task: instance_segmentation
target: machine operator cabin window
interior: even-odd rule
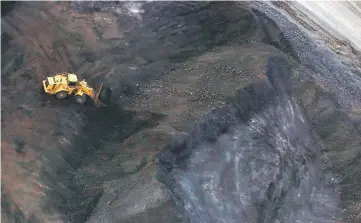
[[[77,84],[77,80],[78,82],[77,77],[77,76],[73,74],[68,74],[68,86],[73,87],[75,87]]]

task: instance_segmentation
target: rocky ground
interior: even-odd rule
[[[178,143],[188,139],[199,120],[211,111],[234,102],[237,92],[254,83],[264,83],[267,79],[267,64],[271,56],[277,56],[286,60],[291,66],[293,95],[321,145],[322,173],[334,177],[333,185],[341,196],[334,195],[336,208],[344,211],[339,215],[330,216],[336,219],[342,218],[349,222],[357,222],[360,218],[358,186],[361,182],[358,173],[360,150],[360,126],[357,121],[358,113],[353,114],[345,113],[328,88],[317,81],[317,74],[299,63],[299,58],[278,28],[265,17],[251,12],[246,6],[228,2],[150,2],[146,3],[76,2],[53,2],[41,3],[21,2],[2,19],[2,221],[8,222],[189,222],[193,217],[177,202],[177,192],[170,190],[178,182],[159,181],[156,155]],[[72,98],[60,101],[41,93],[40,81],[48,75],[63,71],[73,71],[93,83],[102,78],[113,90],[113,100],[105,109],[96,109],[90,102],[85,106],[77,105]]]

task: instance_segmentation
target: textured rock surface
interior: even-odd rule
[[[159,162],[162,167],[160,178],[172,191],[190,215],[191,222],[247,222],[337,222],[338,201],[339,197],[336,192],[323,176],[323,172],[319,168],[321,147],[313,136],[309,123],[294,99],[292,93],[291,73],[286,61],[271,56],[266,66],[266,72],[268,79],[258,83],[253,83],[238,94],[230,105],[214,110],[200,123],[196,127],[184,141],[167,147],[159,154]]]

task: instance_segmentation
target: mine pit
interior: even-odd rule
[[[2,4],[2,118],[2,204],[1,213],[3,222],[197,222],[348,222],[352,223],[361,221],[360,210],[359,178],[361,145],[358,89],[356,85],[357,68],[344,66],[328,61],[333,54],[312,46],[312,39],[300,38],[295,46],[294,26],[287,30],[286,22],[269,8],[256,7],[258,3],[214,2],[73,2],[8,2]],[[44,78],[61,72],[73,72],[93,86],[100,81],[112,90],[112,96],[106,107],[97,108],[90,99],[83,106],[70,97],[60,100],[44,93],[41,82]]]

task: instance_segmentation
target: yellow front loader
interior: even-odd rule
[[[46,94],[54,95],[59,99],[65,98],[70,95],[74,95],[75,101],[81,104],[85,103],[88,97],[92,99],[96,107],[106,106],[98,97],[106,98],[110,96],[105,94],[110,92],[103,91],[103,84],[100,84],[96,91],[88,85],[85,80],[79,81],[77,75],[70,73],[59,73],[53,76],[47,78],[43,82],[43,87]]]

